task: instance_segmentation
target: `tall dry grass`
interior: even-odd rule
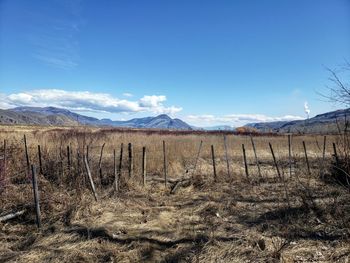
[[[85,127],[67,128],[1,127],[1,140],[7,139],[7,154],[6,173],[2,172],[2,181],[0,214],[25,208],[29,211],[22,217],[7,225],[3,225],[6,232],[1,238],[5,245],[0,251],[0,256],[11,260],[31,262],[42,261],[75,261],[92,262],[99,261],[152,262],[166,260],[170,262],[213,262],[221,258],[226,262],[267,261],[295,259],[295,253],[306,255],[311,251],[316,251],[319,245],[328,246],[333,239],[338,241],[329,257],[344,259],[350,251],[343,248],[349,239],[349,207],[345,201],[349,196],[348,190],[335,184],[325,184],[320,177],[325,174],[332,177],[333,142],[338,145],[340,159],[342,148],[338,136],[327,136],[326,155],[322,160],[323,136],[292,136],[293,174],[289,175],[288,136],[253,136],[263,177],[259,178],[250,136],[226,134],[229,163],[231,174],[227,174],[226,158],[223,134],[188,134],[133,131]],[[27,138],[30,163],[39,166],[37,145],[42,147],[43,174],[39,174],[39,186],[44,226],[42,231],[37,232],[32,207],[33,194],[26,165],[23,135]],[[169,180],[174,180],[184,177],[194,164],[200,142],[204,142],[192,180],[173,195],[158,179],[163,177],[163,141],[165,141]],[[117,162],[122,142],[124,146],[123,163],[119,193],[114,192],[113,150],[117,151]],[[94,203],[81,159],[89,145],[89,163],[100,200]],[[142,146],[147,148],[147,186],[142,186]],[[133,177],[128,178],[128,142],[133,144]],[[272,144],[283,181],[278,178],[269,147],[268,142]],[[211,150],[210,145],[214,146],[218,180],[214,184]],[[241,144],[245,145],[248,161],[249,179],[245,174]],[[304,155],[303,140],[306,146],[312,173],[308,173]],[[101,148],[105,144],[102,161],[102,182],[99,175],[99,163]],[[67,157],[67,145],[73,162],[69,171]],[[301,245],[309,246],[311,250],[304,253]]]

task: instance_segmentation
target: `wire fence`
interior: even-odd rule
[[[9,144],[5,141],[0,153],[0,192],[9,191],[17,184],[32,185],[36,207],[37,223],[40,228],[40,214],[39,193],[42,189],[40,185],[44,181],[69,189],[74,189],[90,188],[97,201],[98,190],[114,185],[115,192],[124,191],[123,183],[130,180],[145,186],[149,181],[163,183],[172,193],[178,187],[178,183],[186,180],[190,180],[193,175],[200,174],[215,181],[222,177],[243,178],[277,178],[284,181],[295,174],[297,168],[311,175],[315,170],[317,175],[323,175],[327,166],[325,162],[330,158],[339,159],[337,151],[338,147],[335,142],[328,142],[326,135],[322,139],[322,145],[317,138],[310,152],[308,148],[309,144],[304,141],[293,142],[290,134],[286,145],[275,144],[273,138],[265,138],[265,146],[257,145],[254,137],[246,136],[240,139],[239,143],[233,138],[229,141],[225,135],[220,143],[207,140],[198,140],[190,146],[172,141],[160,140],[155,144],[144,146],[140,143],[136,144],[126,142],[114,143],[114,145],[109,141],[97,144],[89,143],[74,143],[67,141],[54,141],[36,145],[29,142],[25,136],[20,140],[14,140]],[[47,200],[41,200],[41,205],[48,201],[49,195],[45,195]]]

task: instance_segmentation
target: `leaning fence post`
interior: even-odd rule
[[[143,186],[147,185],[146,184],[146,161],[147,163],[146,154],[146,147],[143,147],[142,153],[143,151],[142,160],[142,172],[143,182]]]
[[[27,168],[27,176],[29,179],[30,168],[30,164],[28,150],[27,144],[26,135],[24,135],[24,141],[25,149],[25,153]]]
[[[256,164],[258,168],[258,172],[260,177],[262,177],[260,165],[257,155],[254,141],[252,135],[250,135],[250,139],[251,139],[252,146],[254,153]]]
[[[167,163],[166,158],[166,151],[165,142],[163,139],[163,164],[164,174],[164,178],[165,188],[167,185],[167,166],[166,161]]]
[[[90,162],[89,159],[89,145],[87,145],[86,150],[86,156],[88,163]]]
[[[132,157],[133,159],[132,152],[132,145],[130,142],[128,145],[128,150],[129,162],[128,166],[129,180],[132,176],[133,170],[133,162]]]
[[[321,177],[324,178],[325,161],[326,143],[326,136],[324,136],[323,145],[322,160],[322,164]]]
[[[217,178],[216,169],[215,158],[214,147],[212,144],[211,146],[212,162],[213,166],[214,180],[215,182]]]
[[[289,172],[291,178],[292,176],[292,155],[291,140],[291,136],[289,133],[288,138],[288,149],[289,165]]]
[[[224,137],[224,141],[225,155],[226,159],[227,171],[229,178],[230,176],[230,171],[229,160],[228,156],[227,143],[227,139],[225,134]]]
[[[247,161],[246,157],[246,153],[244,144],[242,144],[243,156],[244,159],[245,173],[248,179],[249,175]]]
[[[191,173],[192,173],[192,176],[194,172],[195,172],[198,161],[200,154],[203,142],[201,139],[200,143],[196,157],[195,161],[194,166]],[[185,172],[188,173],[188,170]]]
[[[271,143],[269,141],[269,145],[272,155],[276,170],[279,178],[281,179],[281,175],[280,172],[275,156]]]
[[[304,150],[305,158],[307,166],[308,173],[309,175],[311,174],[309,162],[307,153],[305,141],[302,141],[303,146]]]
[[[34,199],[36,215],[37,223],[38,228],[42,227],[41,226],[40,206],[39,200],[38,185],[37,180],[36,169],[34,165],[31,166],[32,174],[32,181],[33,187]]]
[[[98,202],[98,199],[94,184],[91,173],[88,163],[87,158],[88,157],[84,156],[84,162],[86,170],[89,180],[90,186],[94,196],[96,202],[97,200]]]
[[[43,174],[42,161],[41,148],[39,144],[38,146],[38,152],[39,164],[40,174]]]
[[[102,162],[103,152],[105,145],[105,144],[104,142],[101,148],[100,154],[99,163],[98,165],[99,169],[100,183],[102,187],[103,180],[102,167]]]

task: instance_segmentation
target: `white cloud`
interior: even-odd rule
[[[127,92],[125,93],[121,94],[126,97],[133,97],[133,94]]]
[[[145,96],[139,100],[139,106],[143,108],[146,108],[151,109],[152,112],[159,114],[164,113],[172,115],[182,110],[182,108],[173,106],[169,107],[164,107],[163,102],[167,101],[166,100],[166,96],[162,95],[158,96],[154,95],[149,96],[147,95]]]
[[[4,94],[0,93],[0,108],[3,109],[7,109],[12,107],[13,106],[9,104],[7,98],[8,97]]]
[[[298,120],[305,119],[299,116],[287,115],[279,117],[274,117],[268,116],[261,114],[232,114],[228,115],[221,116],[207,115],[190,115],[186,117],[186,121],[187,121],[193,125],[203,126],[224,125],[228,125],[234,127],[242,126],[248,123],[261,122],[284,121]]]
[[[155,96],[157,95],[147,96],[147,95],[140,99],[140,102],[141,106],[146,107],[155,107],[167,99],[166,98],[165,96]]]
[[[138,100],[134,101],[116,98],[109,94],[103,93],[97,93],[86,91],[68,91],[56,89],[44,89],[40,90],[35,90],[12,94],[8,95],[0,94],[0,108],[11,108],[21,106],[45,107],[48,106],[61,107],[75,111],[96,112],[119,113],[126,113],[149,112],[160,114],[174,114],[182,110],[182,108],[173,106],[167,107],[163,104],[166,100],[166,96],[162,95],[158,96],[154,95],[150,96],[147,95]]]

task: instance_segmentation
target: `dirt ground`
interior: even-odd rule
[[[111,189],[100,189],[99,201],[95,202],[89,192],[84,193],[79,200],[61,200],[58,196],[56,202],[70,202],[69,209],[58,217],[46,221],[39,232],[30,217],[22,218],[1,225],[1,235],[0,262],[11,262],[349,262],[350,256],[349,229],[346,228],[349,218],[348,192],[336,185],[327,185],[319,180],[298,177],[286,178],[286,184],[276,178],[260,179],[236,179],[220,178],[215,182],[209,178],[204,179],[196,175],[188,186],[182,187],[173,195],[160,182],[154,182],[143,188],[137,184],[130,184],[127,193],[114,194]],[[289,188],[287,200],[285,184]]]

